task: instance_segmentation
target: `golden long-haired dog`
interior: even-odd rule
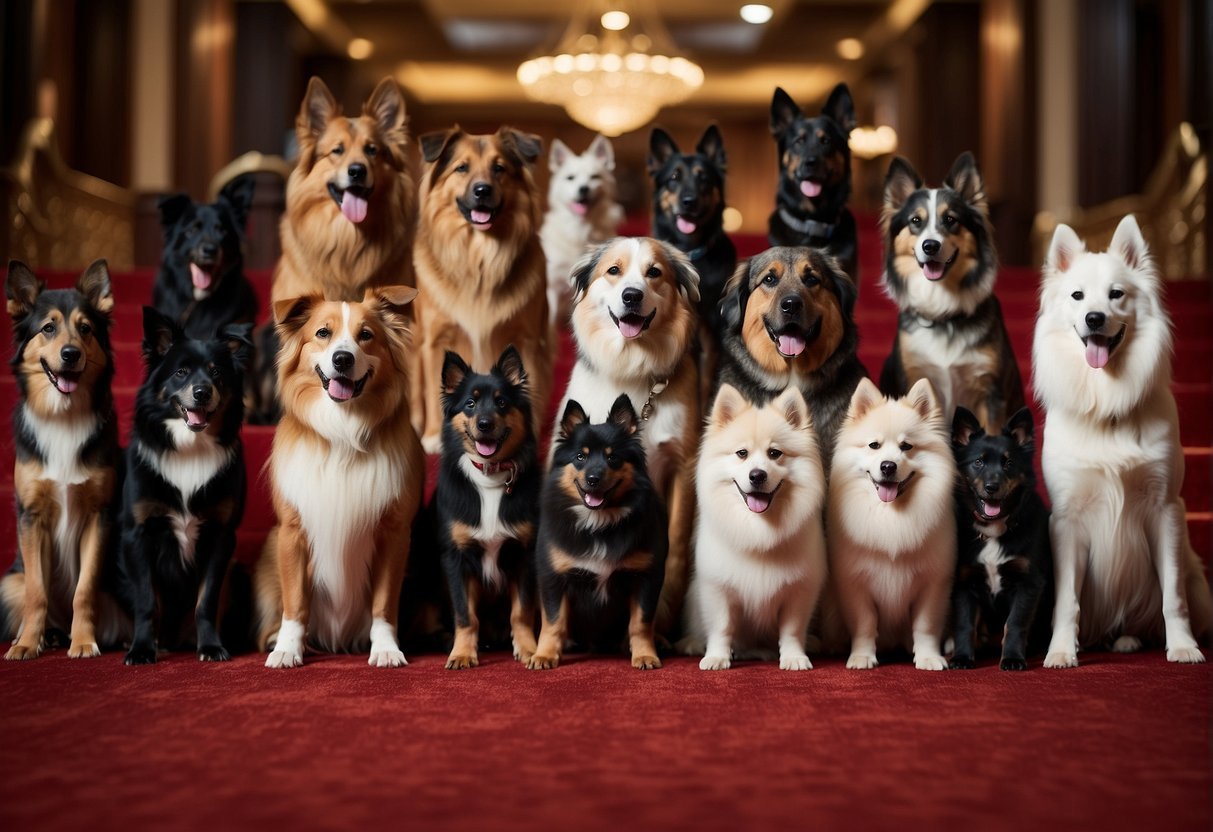
[[[440,401],[442,364],[446,350],[465,356],[475,371],[484,373],[508,344],[516,345],[532,383],[532,403],[536,429],[546,410],[552,367],[547,309],[545,259],[538,234],[542,215],[542,200],[531,171],[542,150],[540,138],[506,127],[487,135],[466,134],[457,126],[449,130],[420,137],[425,165],[420,188],[422,207],[413,257],[420,296],[415,306],[419,346],[411,379],[415,426],[427,451],[438,451],[443,420]]]
[[[269,466],[278,525],[267,541],[256,575],[261,650],[272,648],[267,667],[300,666],[306,643],[331,651],[370,650],[370,665],[391,668],[405,663],[396,635],[399,598],[409,556],[411,528],[423,495],[425,459],[410,420],[405,367],[408,345],[408,319],[405,307],[417,294],[415,289],[400,286],[368,289],[362,302],[326,301],[318,296],[281,300],[273,307],[281,346],[277,363],[284,415],[275,433]]]

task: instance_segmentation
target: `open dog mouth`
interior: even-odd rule
[[[585,216],[596,201],[596,195],[588,195],[583,197],[579,197],[573,200],[570,204],[570,210],[575,214],[579,216]]]
[[[675,217],[675,225],[679,232],[684,235],[693,235],[698,229],[701,223],[700,219],[697,215],[685,214],[677,214]]]
[[[818,196],[822,193],[823,186],[822,182],[814,177],[801,179],[799,186],[802,195],[809,198],[813,198]]]
[[[457,206],[464,217],[476,230],[487,230],[491,228],[493,222],[501,206],[493,207],[481,205],[467,206],[460,201],[456,200]]]
[[[196,433],[204,430],[208,427],[212,411],[208,411],[205,407],[197,408],[189,408],[180,399],[174,398],[174,403],[179,411],[187,426],[190,430]]]
[[[1085,346],[1085,357],[1090,367],[1094,369],[1101,369],[1105,367],[1114,351],[1118,348],[1123,340],[1127,328],[1127,324],[1122,324],[1120,331],[1114,336],[1110,338],[1106,335],[1098,333],[1092,333],[1086,336],[1080,336]]]
[[[775,496],[783,485],[782,481],[770,492],[755,491],[747,492],[734,479],[734,483],[742,497],[748,509],[754,513],[764,513],[770,506]]]
[[[510,434],[510,430],[508,428],[499,439],[489,436],[476,437],[467,432],[468,439],[472,442],[477,454],[486,459],[493,457],[500,449]]]
[[[766,326],[768,334],[781,356],[791,359],[797,357],[802,354],[809,344],[816,340],[820,333],[821,327],[821,318],[819,317],[807,328],[802,327],[798,324],[788,323],[777,330],[768,322]]]
[[[960,251],[958,247],[947,261],[943,261],[933,258],[921,264],[924,276],[929,280],[933,282],[937,281],[943,278],[947,271],[957,258]]]
[[[643,316],[638,313],[629,313],[620,317],[615,315],[612,311],[608,310],[609,315],[625,339],[634,339],[649,328],[657,311],[655,307],[647,316]]]
[[[362,392],[373,371],[368,369],[367,373],[360,379],[355,381],[343,376],[327,377],[318,365],[315,370],[331,400],[339,403],[343,403],[359,396]]]
[[[351,222],[357,224],[365,220],[368,212],[368,201],[373,189],[362,186],[352,185],[343,190],[334,183],[329,182],[328,189],[330,194],[339,207],[342,214]]]
[[[65,395],[69,395],[77,389],[82,375],[80,371],[63,369],[58,372],[52,371],[46,361],[42,358],[41,365],[49,380],[58,391]]]
[[[869,475],[875,487],[878,496],[881,501],[885,503],[890,503],[903,494],[908,484],[915,476],[917,472],[913,472],[905,479],[900,481],[892,480],[877,480]]]
[[[994,521],[1002,515],[1002,500],[976,498],[977,507],[974,513],[975,517],[980,521]]]
[[[189,261],[189,267],[192,283],[195,289],[201,291],[208,291],[212,288],[214,281],[220,270],[221,261],[217,259],[209,261],[201,259]]]
[[[605,505],[609,496],[613,493],[620,484],[621,481],[617,481],[612,485],[605,489],[586,490],[579,481],[574,480],[574,483],[581,497],[583,505],[592,510],[597,510]]]

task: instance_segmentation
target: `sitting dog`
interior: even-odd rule
[[[951,438],[959,475],[956,491],[958,542],[957,573],[953,590],[954,652],[949,666],[954,669],[974,668],[975,627],[978,614],[989,634],[1002,633],[1001,670],[1026,670],[1026,657],[1031,646],[1045,647],[1052,601],[1053,567],[1048,534],[1048,511],[1037,492],[1033,467],[1033,421],[1028,408],[1015,412],[1000,434],[987,434],[974,414],[962,407],[956,409]]]
[[[1171,324],[1162,302],[1162,287],[1135,218],[1128,214],[1117,227],[1107,253],[1088,252],[1071,227],[1058,225],[1044,265],[1040,303],[1033,345],[1033,386],[1046,412],[1041,466],[1052,502],[1050,526],[1057,584],[1052,636],[1044,666],[1058,668],[1076,666],[1078,648],[1111,642],[1114,651],[1138,650],[1144,642],[1165,643],[1168,661],[1189,663],[1205,661],[1196,640],[1207,638],[1213,625],[1213,603],[1200,559],[1190,545],[1181,490],[1184,468],[1176,405],[1170,386]]]

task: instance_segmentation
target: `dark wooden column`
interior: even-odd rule
[[[204,199],[211,176],[232,159],[231,130],[233,86],[232,80],[235,14],[232,0],[181,0],[178,7],[177,32],[178,39],[175,107],[174,182],[196,199]]]

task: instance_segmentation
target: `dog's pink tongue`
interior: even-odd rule
[[[210,288],[212,280],[212,275],[194,263],[190,263],[190,269],[192,280],[194,287],[205,290]]]
[[[683,217],[676,217],[676,226],[681,233],[687,235],[693,234],[697,228],[697,224]]]
[[[468,212],[473,224],[477,226],[488,226],[492,217],[491,213],[487,211],[473,209]]]
[[[887,503],[894,501],[898,497],[899,484],[896,482],[878,482],[876,485],[878,496],[881,501]]]
[[[198,410],[186,409],[186,415],[187,425],[192,427],[205,424],[206,420],[206,412],[203,410]]]
[[[644,318],[638,315],[628,315],[619,319],[618,324],[618,329],[625,338],[630,339],[634,338],[640,335],[644,327]]]
[[[1107,339],[1102,336],[1093,335],[1088,337],[1085,353],[1086,359],[1090,367],[1096,369],[1101,369],[1105,367],[1109,360],[1110,353]]]
[[[781,354],[786,357],[795,357],[801,354],[805,348],[806,344],[805,339],[799,335],[789,334],[783,334],[778,336],[778,349]]]
[[[929,280],[936,281],[942,278],[944,271],[944,263],[933,261],[929,261],[923,265],[924,276]]]
[[[803,195],[807,197],[816,197],[821,193],[822,187],[820,183],[808,179],[800,181],[800,189]]]
[[[351,399],[354,393],[354,385],[352,381],[339,377],[334,377],[330,379],[327,391],[331,398],[338,401],[345,401]]]
[[[1001,513],[1001,504],[996,501],[987,501],[982,503],[982,509],[983,513],[986,517],[993,518],[998,517]]]
[[[360,223],[366,218],[368,207],[367,200],[354,194],[347,190],[342,196],[341,209],[344,216],[350,221],[355,224]]]
[[[745,495],[745,502],[750,511],[756,513],[763,513],[768,509],[771,502],[771,494],[751,493]]]
[[[499,447],[499,443],[492,441],[475,440],[475,446],[478,454],[486,458],[495,454]]]
[[[604,495],[595,494],[591,492],[587,492],[583,498],[585,505],[592,508],[596,508],[600,506],[604,503],[605,499]]]
[[[73,378],[66,378],[59,375],[56,379],[56,388],[62,393],[69,394],[75,391],[78,387],[78,380]]]
[[[570,205],[571,210],[576,214],[580,216],[585,216],[589,208],[586,204],[579,202],[572,202]]]

